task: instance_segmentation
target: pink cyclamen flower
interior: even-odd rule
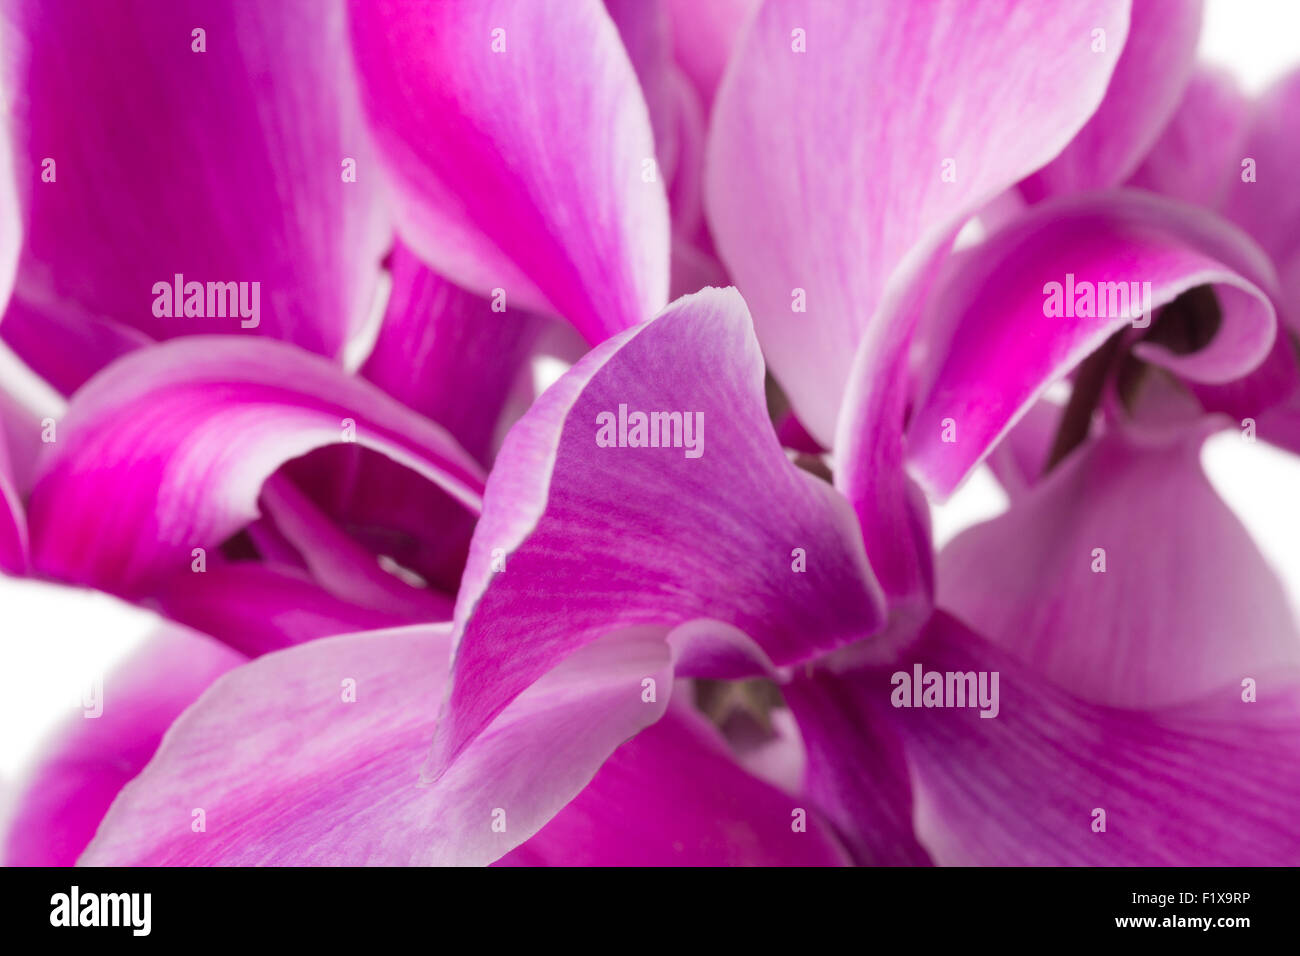
[[[1295,863],[1300,642],[1282,584],[1199,468],[1205,437],[1235,427],[1300,453],[1294,326],[1297,301],[1295,78],[1250,104],[1223,78],[1194,67],[1201,7],[1185,0],[1105,1],[1049,17],[1011,0],[856,7],[791,0],[706,4],[700,32],[683,26],[682,4],[459,2],[330,4],[324,18],[217,4],[207,42],[233,61],[219,84],[175,37],[188,11],[138,24],[69,22],[61,3],[29,11],[19,35],[61,32],[59,55],[30,44],[13,144],[25,229],[2,337],[27,364],[72,398],[58,439],[24,483],[0,470],[6,567],[112,592],[221,639],[191,659],[152,647],[120,685],[136,705],[116,718],[131,782],[83,759],[105,744],[78,727],[43,764],[21,802],[14,859],[40,860],[39,827],[85,863],[597,863],[1152,864]],[[52,125],[60,95],[105,69],[94,36],[120,29],[140,56],[172,63],[195,92],[152,96],[162,122],[129,133],[108,104],[87,127]],[[145,288],[176,273],[224,280],[259,274],[283,295],[254,329],[145,313]],[[1009,491],[1011,508],[934,553],[926,502],[943,500],[985,461]],[[40,158],[62,136],[69,155],[108,154],[122,187],[41,192]],[[252,137],[226,180],[208,162],[173,176],[156,129],[211,150]],[[364,360],[347,359],[388,249],[392,293]],[[519,383],[536,352],[578,356],[593,347],[539,398]],[[150,216],[148,241],[106,248],[102,237],[135,238],[129,210]],[[701,711],[722,687],[746,708]],[[95,793],[81,813],[63,812],[71,788]],[[193,122],[194,101],[213,104],[219,123]],[[292,28],[311,35],[289,55],[278,48]],[[212,203],[197,230],[184,201]],[[216,557],[195,575],[194,548]]]

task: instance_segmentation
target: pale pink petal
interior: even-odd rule
[[[779,0],[764,4],[743,35],[715,104],[706,169],[706,208],[722,257],[749,304],[772,369],[813,437],[829,445],[856,347],[877,311],[891,276],[907,256],[922,260],[973,212],[1060,152],[1100,104],[1128,27],[1128,3],[1117,1],[1056,9],[1051,17],[1013,0],[944,3],[889,0],[859,6]],[[1095,55],[1089,49],[1090,30],[1106,28],[1113,54]]]
[[[416,865],[490,862],[528,838],[578,793],[617,745],[660,716],[671,692],[671,670],[662,632],[628,632],[595,642],[521,696],[447,775],[430,785],[421,785],[420,769],[428,751],[449,648],[447,629],[424,626],[330,638],[260,658],[221,679],[174,724],[155,757],[118,798],[80,862],[87,864],[285,865]],[[658,702],[643,700],[645,678],[659,681]],[[205,830],[194,829],[195,810],[204,810]]]
[[[939,555],[938,602],[1065,690],[1097,703],[1142,708],[1181,703],[1264,671],[1300,663],[1300,638],[1282,585],[1239,520],[1213,490],[1199,466],[1199,452],[1208,424],[1170,436],[1132,437],[1121,431],[1093,440],[1063,462],[1002,515],[963,532]]]
[[[1160,137],[1129,181],[1130,185],[1214,209],[1219,207],[1229,189],[1241,173],[1242,149],[1251,115],[1250,103],[1240,89],[1233,75],[1227,71],[1201,66],[1194,71],[1183,94],[1182,101]]]
[[[1135,0],[1126,39],[1106,29],[1103,37],[1094,32],[1107,26],[1100,16],[1079,42],[1096,58],[1110,60],[1123,48],[1103,101],[1087,124],[1055,161],[1021,184],[1022,192],[1032,201],[1067,192],[1112,187],[1122,182],[1137,168],[1176,111],[1193,70],[1202,17],[1202,0]]]

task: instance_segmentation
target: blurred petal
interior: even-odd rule
[[[672,682],[663,634],[628,633],[592,644],[519,698],[450,773],[431,786],[420,786],[420,771],[433,730],[435,707],[447,672],[448,630],[422,626],[326,639],[260,658],[219,681],[175,723],[155,758],[118,798],[82,859],[82,864],[293,865],[397,865],[489,862],[530,836],[585,785],[604,759],[626,738],[661,715]],[[661,677],[663,693],[659,704],[642,702],[642,679]],[[191,831],[192,807],[205,810],[206,831]]]
[[[666,301],[669,275],[669,220],[662,175],[642,179],[656,155],[649,114],[619,33],[599,0],[540,3],[512,0],[401,3],[367,0],[351,4],[353,47],[362,81],[363,97],[382,157],[397,190],[396,213],[404,240],[438,273],[484,296],[502,288],[510,304],[564,316],[593,343],[652,316]]]
[[[321,446],[354,440],[413,469],[470,508],[477,508],[482,487],[479,466],[440,428],[364,382],[346,376],[325,361],[285,344],[218,337],[190,337],[126,356],[78,392],[59,428],[57,440],[32,493],[29,514],[34,564],[41,571],[62,580],[91,585],[130,597],[147,592],[152,581],[190,566],[194,547],[213,549],[258,516],[257,499],[265,480],[285,462]]]
[[[1182,703],[1249,676],[1300,662],[1300,638],[1282,585],[1239,520],[1213,490],[1199,464],[1200,447],[1210,423],[1172,437],[1140,440],[1117,431],[1095,440],[1064,461],[1001,516],[965,531],[939,555],[939,603],[1064,689],[1087,700],[1115,706],[1145,708]]]
[[[844,854],[826,825],[798,801],[745,772],[728,752],[717,731],[698,714],[685,706],[672,706],[662,719],[616,750],[584,790],[532,838],[498,862],[502,865],[600,866],[709,866],[842,865]],[[792,825],[800,808],[807,815],[806,830],[797,832]]]
[[[319,638],[411,623],[411,615],[357,605],[327,591],[303,572],[288,568],[271,567],[255,561],[210,564],[205,574],[193,574],[187,569],[155,583],[155,594],[143,602],[168,618],[212,636],[251,657]],[[449,601],[443,618],[451,616]]]
[[[798,674],[781,689],[793,711],[808,749],[808,763],[802,791],[808,800],[828,814],[858,865],[929,865],[929,858],[912,832],[912,801],[902,747],[875,713],[856,695],[853,683],[826,671],[816,670],[808,674]]]
[[[243,655],[199,635],[171,629],[157,634],[103,682],[104,706],[98,718],[80,714],[65,721],[22,787],[13,816],[8,820],[2,860],[6,866],[72,866],[90,841],[115,795],[148,763],[169,725],[216,677],[245,661]]]
[[[1024,414],[1006,433],[990,454],[987,463],[1000,485],[1013,500],[1037,483],[1044,472],[1064,410],[1063,406],[1046,398],[1041,398],[1026,409]]]
[[[1120,0],[1058,10],[1048,19],[1011,0],[919,4],[897,0],[860,6],[780,0],[764,4],[744,34],[714,108],[706,171],[706,206],[719,250],[752,310],[764,350],[801,420],[818,441],[829,446],[856,346],[877,312],[890,277],[905,258],[926,259],[970,214],[1060,152],[1101,102],[1116,59],[1089,52],[1090,30],[1105,26],[1116,54],[1127,32],[1128,4]]]
[[[198,332],[242,332],[242,316],[157,316],[155,282],[260,283],[257,334],[274,336],[334,358],[366,317],[390,231],[379,204],[347,60],[345,19],[340,3],[294,0],[264,6],[225,0],[123,0],[93,5],[55,0],[39,4],[7,2],[16,134],[16,171],[29,226],[15,294],[33,309],[53,316],[71,310],[161,339]],[[106,341],[56,319],[36,342],[35,366],[45,365],[61,349],[68,354]],[[342,163],[357,162],[356,182],[344,182]],[[100,365],[114,355],[107,347],[97,363],[83,353],[78,361]],[[206,30],[199,53],[196,29]]]
[[[1077,38],[1081,49],[1090,50],[1100,40],[1106,48],[1089,54],[1109,61],[1122,48],[1104,100],[1083,129],[1051,164],[1026,180],[1020,188],[1032,202],[1052,195],[1114,186],[1124,181],[1146,156],[1179,105],[1193,70],[1202,17],[1202,0],[1134,0],[1127,38],[1115,36],[1110,30],[1100,39],[1093,30],[1086,30]],[[1106,27],[1100,16],[1092,27]]]
[[[73,302],[61,303],[48,307],[37,307],[20,298],[13,298],[0,324],[0,338],[36,373],[63,395],[70,395],[97,372],[112,361],[136,349],[154,343],[154,339],[130,326],[90,315]]]
[[[933,303],[936,313],[950,316],[952,334],[945,346],[932,350],[922,380],[932,383],[913,414],[909,428],[909,465],[932,496],[948,496],[1051,382],[1063,376],[1142,311],[1131,300],[1131,285],[1150,282],[1150,306],[1164,305],[1192,287],[1212,284],[1222,311],[1221,326],[1207,347],[1178,356],[1162,346],[1143,342],[1133,346],[1135,355],[1186,377],[1208,383],[1223,383],[1249,372],[1266,358],[1276,335],[1274,310],[1264,291],[1272,288],[1272,269],[1263,253],[1231,225],[1200,209],[1136,191],[1121,191],[1062,199],[1040,207],[966,254]],[[1096,317],[1050,316],[1047,283],[1056,283],[1058,297],[1070,296],[1074,280],[1091,283],[1097,294]]]
[[[1224,213],[1249,233],[1270,255],[1278,268],[1283,290],[1283,318],[1289,322],[1293,331],[1300,331],[1300,233],[1294,226],[1300,218],[1300,135],[1295,118],[1300,107],[1300,72],[1299,68],[1285,76],[1266,92],[1256,105],[1236,173],[1224,201]],[[1249,178],[1245,164],[1246,159],[1252,160]]]
[[[1259,681],[1257,702],[1242,701],[1241,674],[1225,665],[1220,687],[1180,707],[1123,710],[1087,703],[1034,674],[949,617],[938,615],[913,657],[927,671],[966,673],[993,670],[999,674],[998,717],[986,720],[972,707],[887,708],[892,688],[888,671],[877,671],[857,690],[893,717],[892,724],[903,737],[913,785],[917,834],[937,862],[944,865],[1296,865],[1300,860],[1300,832],[1294,815],[1300,784],[1300,673],[1279,673]],[[1105,811],[1105,831],[1094,831],[1098,810]]]
[[[718,87],[746,20],[758,7],[760,0],[668,0],[674,58],[694,88],[707,114],[712,104]]]
[[[721,620],[750,636],[775,665],[787,665],[874,633],[883,619],[880,595],[863,553],[860,532],[844,500],[828,485],[793,466],[778,445],[765,408],[762,361],[743,302],[735,291],[710,289],[678,301],[659,317],[596,348],[547,391],[511,433],[493,471],[457,605],[457,638],[453,685],[439,729],[438,765],[445,765],[520,691],[598,634],[640,624],[670,627],[698,617]],[[691,453],[688,433],[675,447],[603,447],[596,441],[605,412],[612,418],[626,411],[681,411],[699,443]]]
[[[3,422],[0,422],[0,572],[17,575],[23,574],[28,567],[29,553],[26,515],[11,466]]]
[[[284,476],[274,475],[263,485],[259,506],[273,518],[276,527],[302,556],[313,578],[332,593],[349,602],[397,615],[412,622],[434,622],[447,620],[450,601],[424,587],[412,586],[382,567],[375,556],[330,519],[295,485]]]
[[[1251,114],[1250,105],[1231,73],[1201,65],[1191,76],[1178,109],[1130,181],[1130,185],[1213,209],[1218,208],[1227,191],[1240,174],[1243,144]]]
[[[528,360],[546,319],[516,308],[494,313],[490,300],[460,288],[422,265],[400,242],[392,253],[393,288],[375,345],[360,374],[425,416],[441,424],[481,463],[489,465],[503,412],[519,375],[529,373]]]

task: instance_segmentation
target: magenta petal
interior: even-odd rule
[[[1068,198],[1040,206],[981,245],[965,252],[933,304],[936,314],[947,316],[953,331],[946,344],[932,350],[920,377],[930,386],[914,411],[909,430],[909,462],[918,480],[936,497],[948,496],[1051,382],[1060,378],[1115,332],[1129,325],[1140,310],[1118,298],[1095,318],[1048,315],[1048,283],[1056,283],[1062,296],[1070,275],[1103,291],[1106,283],[1151,284],[1151,306],[1164,305],[1189,288],[1212,283],[1223,311],[1222,326],[1211,343],[1202,350],[1181,356],[1141,341],[1133,347],[1136,355],[1185,377],[1208,383],[1223,383],[1251,371],[1267,357],[1276,333],[1274,308],[1263,290],[1272,289],[1273,271],[1265,256],[1244,234],[1204,210],[1137,191],[1118,191]]]
[[[902,748],[882,720],[857,696],[855,680],[821,670],[797,675],[782,688],[805,741],[808,754],[802,793],[829,816],[859,865],[929,865],[929,857],[917,841],[912,828],[912,800]]]
[[[215,637],[251,657],[322,637],[410,624],[413,615],[359,605],[331,593],[303,572],[251,561],[211,564],[204,574],[193,574],[187,569],[155,583],[154,594],[144,602],[172,620]],[[442,614],[433,611],[436,620],[450,618],[450,600]]]
[[[1055,161],[1021,184],[1022,192],[1033,202],[1054,194],[1116,186],[1132,174],[1175,112],[1192,73],[1202,18],[1202,0],[1139,0],[1133,4],[1127,39],[1108,30],[1104,40],[1105,49],[1092,52],[1093,57],[1110,60],[1122,49],[1104,99],[1089,122]],[[1080,45],[1089,48],[1100,40],[1091,28],[1080,38]],[[1105,27],[1099,16],[1094,27]]]
[[[260,505],[272,518],[277,529],[302,557],[312,577],[330,592],[347,601],[402,617],[412,622],[434,622],[447,620],[450,603],[444,595],[409,584],[383,568],[373,554],[324,514],[298,487],[282,475],[274,475],[263,486]]]
[[[1176,437],[1137,439],[1116,432],[1092,441],[1017,500],[1007,512],[958,536],[939,556],[939,603],[1061,687],[1085,699],[1104,704],[1142,708],[1176,704],[1208,694],[1221,685],[1300,663],[1300,643],[1285,591],[1244,527],[1212,488],[1200,468],[1199,453],[1205,425]]]
[[[11,466],[3,422],[0,422],[0,572],[17,575],[24,574],[28,567],[29,553],[26,515]]]
[[[137,0],[93,5],[53,0],[45,4],[10,4],[18,57],[11,63],[16,133],[16,172],[29,226],[15,294],[36,309],[58,315],[67,309],[137,329],[158,340],[201,331],[270,335],[334,358],[367,316],[390,228],[382,212],[347,59],[346,24],[341,4],[327,0],[290,0],[264,5],[228,0]],[[239,314],[203,317],[156,313],[157,283],[172,284],[178,275],[197,283],[260,283],[256,333]],[[87,344],[77,330],[56,322],[49,331],[69,352]],[[356,182],[344,181],[344,163],[357,163]],[[203,29],[204,52],[196,52],[195,29]],[[36,343],[49,353],[57,344],[48,338]]]
[[[580,791],[605,758],[624,740],[661,715],[671,689],[668,651],[661,633],[629,632],[594,643],[521,696],[444,777],[423,787],[419,776],[433,731],[434,711],[445,681],[448,630],[421,626],[326,639],[260,658],[221,679],[176,722],[154,759],[117,799],[81,862],[85,864],[322,864],[326,865],[488,863],[527,838]],[[643,702],[643,679],[659,680],[659,703]],[[202,808],[207,829],[197,833],[191,821]]]
[[[395,211],[404,240],[441,275],[485,296],[501,288],[509,304],[564,316],[593,343],[655,314],[666,301],[669,276],[669,219],[662,175],[655,170],[655,147],[647,108],[618,31],[599,0],[576,0],[552,6],[520,0],[457,0],[413,3],[365,0],[351,4],[352,38],[368,114],[383,160],[398,193]]]
[[[15,296],[0,323],[0,336],[31,370],[62,394],[70,395],[110,362],[138,348],[155,343],[154,339],[133,327],[90,315],[74,303],[67,302],[42,308]]]
[[[717,731],[695,712],[684,706],[671,706],[663,718],[615,751],[584,790],[530,840],[498,861],[500,865],[629,866],[842,865],[845,857],[830,829],[805,804],[750,775],[731,757]],[[799,809],[804,811],[806,830],[795,829]]]
[[[929,672],[998,672],[998,716],[985,720],[977,707],[891,708],[884,705],[894,691],[888,671],[878,671],[858,692],[876,701],[903,738],[913,786],[917,835],[938,863],[946,865],[1297,865],[1300,861],[1300,832],[1294,813],[1300,794],[1300,673],[1279,673],[1260,680],[1256,702],[1242,700],[1241,674],[1225,666],[1220,687],[1180,707],[1123,710],[1086,703],[1026,669],[951,618],[939,614],[911,658]]]
[[[168,726],[216,677],[243,662],[243,655],[201,636],[176,630],[160,632],[104,681],[103,714],[94,718],[80,714],[66,721],[22,788],[8,822],[3,851],[4,866],[71,866],[90,841],[115,795],[148,763]]]
[[[531,373],[528,360],[546,319],[516,308],[494,313],[490,300],[464,290],[428,269],[400,242],[391,256],[392,291],[374,347],[360,374],[425,416],[441,424],[478,460],[488,465],[499,441],[503,414],[519,379]]]
[[[604,632],[637,625],[674,626],[697,617],[724,621],[751,636],[776,665],[787,665],[875,633],[883,618],[881,596],[863,553],[860,531],[846,503],[830,486],[791,465],[777,442],[765,408],[762,361],[743,301],[735,290],[709,289],[677,301],[658,318],[600,345],[546,392],[511,432],[494,468],[457,603],[458,636],[452,689],[439,731],[439,760],[446,763],[515,695],[578,648]],[[601,447],[597,440],[602,418],[617,419],[621,412],[682,412],[700,444],[683,431],[675,447]]]
[[[136,597],[154,580],[191,568],[193,548],[213,549],[258,516],[257,498],[266,479],[286,461],[319,447],[353,440],[386,455],[423,475],[470,508],[477,508],[481,487],[480,467],[442,430],[365,382],[348,377],[324,360],[282,343],[215,337],[189,337],[125,356],[77,393],[59,426],[58,439],[32,492],[29,513],[34,565],[53,577]]]
[[[883,0],[864,5],[778,0],[763,5],[744,33],[715,104],[706,164],[706,206],[720,252],[752,310],[765,353],[801,420],[822,445],[830,442],[856,347],[877,311],[891,276],[906,256],[924,257],[977,209],[1061,152],[1101,101],[1116,60],[1089,52],[1090,30],[1105,27],[1117,52],[1127,30],[1128,3],[1117,0],[1054,10],[1051,18],[1013,0],[944,3]]]

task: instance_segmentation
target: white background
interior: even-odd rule
[[[9,782],[40,749],[42,739],[60,719],[79,711],[82,688],[128,653],[158,622],[149,614],[100,594],[0,577],[0,787]],[[1295,596],[1300,596],[1300,510],[1293,499],[1300,488],[1300,461],[1261,443],[1245,444],[1234,434],[1224,433],[1206,444],[1205,462],[1212,481],[1243,520]],[[1300,0],[1209,0],[1202,42],[1202,59],[1232,68],[1248,92],[1257,92],[1300,60]],[[981,470],[944,507],[935,511],[935,529],[940,545],[963,527],[997,513],[1005,504],[1005,498],[987,471]],[[112,707],[110,687],[104,703]]]

